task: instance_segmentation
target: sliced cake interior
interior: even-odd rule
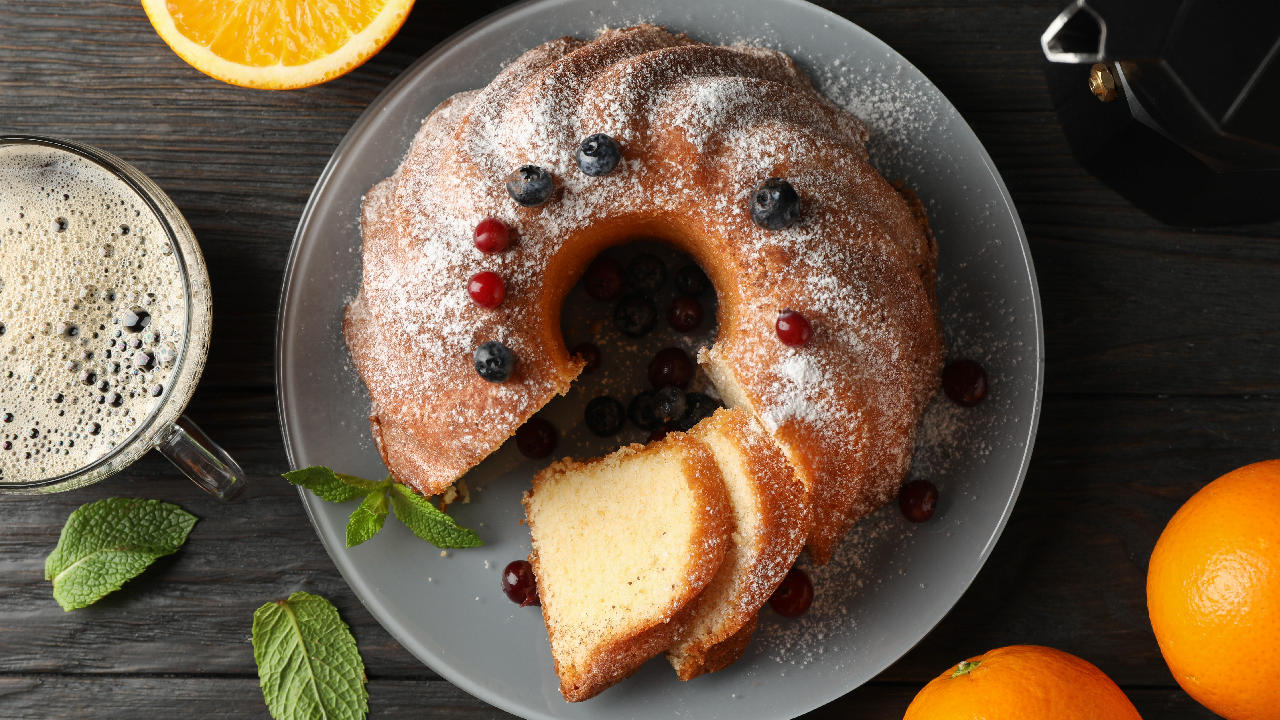
[[[602,459],[585,462],[560,460],[537,475],[523,502],[532,537],[532,563],[562,694],[569,702],[587,699],[638,669],[647,660],[672,645],[693,600],[715,575],[725,557],[734,518],[717,463],[708,447],[688,434],[674,433],[658,443],[625,447]]]
[[[732,504],[735,528],[725,559],[716,575],[695,601],[693,610],[684,620],[680,636],[666,654],[682,681],[719,670],[737,660],[745,650],[756,622],[756,613],[780,583],[804,545],[810,523],[806,492],[780,448],[747,410],[722,409],[696,426],[690,433],[710,448],[723,478]]]

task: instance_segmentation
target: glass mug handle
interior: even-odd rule
[[[202,429],[183,414],[160,438],[155,448],[189,478],[204,490],[221,500],[228,501],[235,499],[245,488],[244,472],[236,461],[218,445],[209,439]]]

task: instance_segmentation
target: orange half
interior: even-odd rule
[[[141,0],[152,26],[171,49],[190,65],[213,78],[244,87],[267,89],[294,89],[319,84],[349,72],[377,53],[399,30],[412,7],[414,0]]]

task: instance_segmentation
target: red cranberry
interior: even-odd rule
[[[800,346],[806,344],[811,335],[811,327],[807,319],[796,311],[788,310],[780,313],[775,324],[776,332],[780,340],[788,346]]]
[[[904,485],[899,494],[899,505],[904,516],[909,520],[916,523],[922,523],[928,521],[935,513],[939,496],[939,491],[933,483],[925,480],[915,480]]]
[[[988,388],[988,377],[982,365],[970,359],[960,359],[952,362],[945,367],[942,376],[943,387],[947,395],[956,403],[965,407],[975,406],[985,398]]]
[[[549,456],[556,448],[558,441],[558,433],[554,425],[542,418],[534,417],[525,422],[516,432],[516,442],[518,450],[525,456],[532,459],[540,459]]]
[[[590,342],[584,342],[578,344],[570,351],[571,355],[577,356],[583,359],[586,363],[583,371],[585,375],[592,373],[599,368],[601,361],[601,352],[598,346]]]
[[[667,320],[671,328],[679,332],[686,333],[694,330],[702,323],[703,313],[701,304],[696,298],[685,296],[674,300],[668,312]]]
[[[485,271],[476,274],[468,281],[468,292],[473,301],[486,308],[496,308],[501,304],[505,296],[505,286],[501,277],[492,271]]]
[[[649,365],[648,376],[651,383],[656,389],[668,386],[676,386],[680,388],[686,388],[693,377],[693,364],[687,353],[683,349],[676,347],[671,347],[659,351],[654,357]]]
[[[584,276],[585,289],[590,296],[598,300],[605,301],[612,300],[620,296],[625,286],[625,277],[622,267],[617,261],[607,257],[597,257],[589,266]]]
[[[801,570],[792,567],[769,599],[770,606],[780,615],[792,618],[797,617],[805,613],[810,606],[814,597],[814,589],[809,577]]]
[[[510,227],[503,222],[494,218],[485,218],[476,226],[474,237],[475,246],[482,252],[489,254],[500,252],[506,249],[510,242]]]
[[[509,599],[523,607],[531,605],[540,605],[536,583],[531,564],[525,560],[517,560],[508,564],[502,573],[501,586],[503,591]]]

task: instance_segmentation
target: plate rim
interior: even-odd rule
[[[888,43],[850,19],[805,0],[776,0],[779,5],[804,6],[827,17],[832,24],[849,26],[878,40],[893,53],[895,60],[908,66],[927,81],[955,112],[955,117],[975,137],[979,159],[992,177],[1016,231],[1020,254],[1024,264],[1035,328],[1034,339],[1035,366],[1034,395],[1016,480],[999,518],[978,554],[975,569],[945,611],[899,656],[899,660],[926,639],[959,603],[982,571],[1004,531],[1023,488],[1035,445],[1043,402],[1046,357],[1043,311],[1038,281],[1026,231],[1009,190],[982,140],[948,96],[921,70]],[[292,470],[296,463],[293,440],[286,417],[284,348],[286,324],[301,244],[312,222],[317,198],[331,179],[338,163],[356,136],[377,115],[373,110],[412,79],[419,67],[433,62],[478,28],[540,5],[555,6],[564,0],[522,0],[470,22],[412,61],[367,104],[335,147],[312,188],[298,222],[286,261],[277,310],[273,377],[276,388],[277,411],[287,463]],[[485,686],[454,670],[452,666],[424,648],[426,657],[408,646],[390,626],[400,625],[393,617],[384,617],[384,610],[371,604],[353,583],[335,545],[319,530],[311,500],[303,487],[296,490],[313,530],[351,593],[399,646],[442,678],[486,704],[523,718],[527,709],[507,703],[504,697],[493,695]],[[823,694],[794,708],[791,718],[809,712],[846,695],[866,683],[844,686],[832,695]]]

